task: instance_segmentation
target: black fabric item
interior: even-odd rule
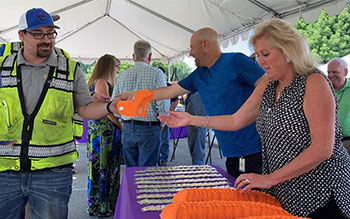
[[[228,173],[236,179],[240,174],[247,173],[254,173],[261,174],[262,172],[262,154],[260,153],[256,153],[254,154],[249,155],[245,156],[241,156],[245,159],[245,172],[240,172],[239,169],[239,159],[242,157],[229,157],[227,158],[225,163],[226,167]]]
[[[340,212],[340,211],[335,201],[333,194],[332,194],[328,203],[323,207],[319,208],[313,213],[308,216],[309,218],[316,219],[342,219],[346,217]]]

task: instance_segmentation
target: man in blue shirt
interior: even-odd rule
[[[208,116],[232,114],[237,111],[251,94],[257,84],[265,78],[264,74],[264,70],[248,57],[240,53],[221,53],[217,32],[210,28],[204,28],[195,32],[192,36],[190,42],[190,50],[189,55],[195,57],[195,62],[198,68],[192,72],[189,76],[178,83],[169,87],[159,88],[154,90],[154,100],[167,99],[187,93],[198,91],[206,112]],[[215,130],[217,139],[224,156],[227,157],[226,164],[227,172],[235,177],[244,172],[261,173],[261,143],[260,138],[255,128],[255,123],[252,124],[238,131],[221,131]],[[122,99],[131,99],[134,94],[129,92],[119,95]]]

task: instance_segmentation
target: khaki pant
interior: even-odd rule
[[[25,215],[25,219],[30,219],[31,218],[30,215],[30,207],[28,203],[26,204]]]
[[[350,139],[346,139],[348,140],[344,140],[342,141],[344,146],[349,154],[350,154]]]

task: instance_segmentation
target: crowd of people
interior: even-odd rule
[[[43,8],[32,8],[20,17],[18,34],[21,41],[16,52],[12,49],[15,44],[8,43],[0,47],[0,142],[0,218],[25,218],[25,205],[29,204],[32,218],[68,218],[68,201],[72,191],[72,166],[78,157],[73,120],[74,113],[88,120],[87,136],[88,176],[87,203],[86,210],[91,216],[108,217],[114,212],[119,190],[121,155],[127,167],[166,165],[169,152],[169,128],[188,126],[189,132],[188,145],[193,164],[204,165],[205,129],[213,129],[223,154],[227,172],[236,178],[235,187],[244,192],[251,189],[261,189],[277,198],[284,209],[295,216],[315,218],[350,218],[350,83],[346,76],[348,71],[346,62],[338,57],[328,62],[328,77],[317,68],[304,38],[292,27],[281,19],[269,19],[258,24],[250,41],[255,51],[254,59],[239,53],[222,53],[217,32],[211,28],[202,28],[193,33],[190,40],[190,56],[194,57],[197,68],[187,77],[177,83],[169,85],[162,70],[151,66],[152,50],[149,42],[140,39],[134,44],[133,53],[134,66],[119,73],[120,60],[112,55],[106,54],[99,58],[88,83],[78,63],[71,59],[68,52],[55,47],[56,29],[53,19]],[[153,98],[144,117],[139,116],[129,117],[120,115],[116,107],[119,100],[132,100],[136,91],[143,89],[153,90]],[[186,103],[186,112],[175,112],[177,97],[189,93]]]

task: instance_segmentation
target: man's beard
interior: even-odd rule
[[[195,64],[198,68],[199,66],[200,68],[201,64],[199,59],[195,59]]]
[[[206,57],[207,55],[203,52],[199,53],[193,58],[195,58],[195,65],[198,67],[204,66],[203,61]]]
[[[38,44],[37,47],[37,53],[36,55],[41,58],[45,58],[49,57],[51,53],[53,48],[52,49],[52,44],[50,43],[40,43],[42,44]],[[48,49],[42,49],[39,47],[48,47]]]

